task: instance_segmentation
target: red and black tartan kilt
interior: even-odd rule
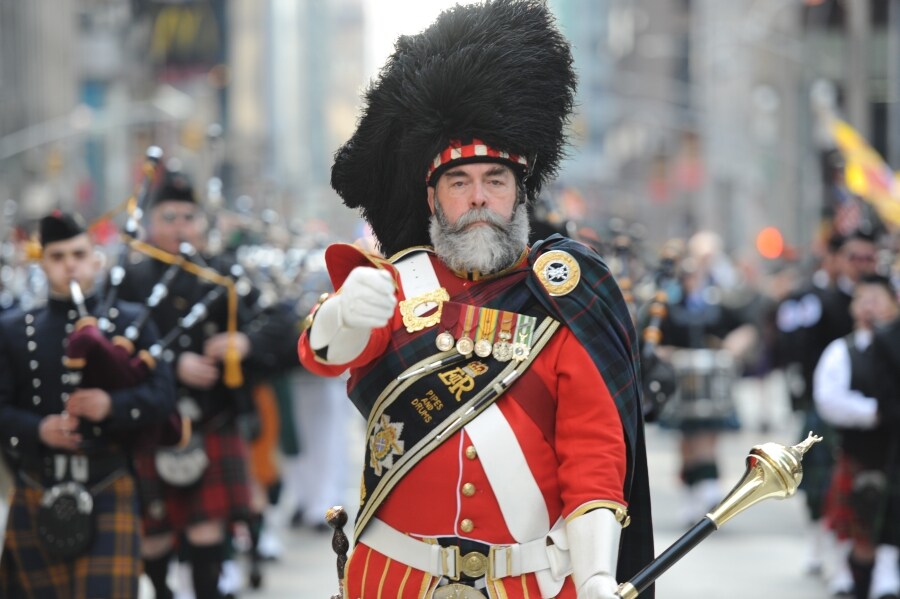
[[[859,532],[856,525],[856,516],[850,501],[856,469],[845,455],[841,455],[837,459],[832,475],[831,481],[825,501],[825,519],[839,540],[855,539]]]
[[[897,515],[900,502],[900,487],[894,479],[882,471],[864,467],[858,460],[842,454],[837,460],[831,486],[826,501],[825,516],[839,539],[852,539],[856,545],[862,544],[866,545],[887,542],[894,544],[899,540]],[[859,492],[854,488],[859,485],[857,478],[868,473],[874,473],[880,478],[885,477],[886,488],[869,492],[869,500],[863,499],[863,505],[853,505],[861,500],[854,496]]]
[[[208,521],[221,520],[228,522],[238,520],[248,520],[251,514],[251,496],[247,462],[247,451],[243,440],[231,425],[227,425],[220,428],[203,432],[205,449],[210,463],[199,482],[187,488],[180,488],[169,485],[160,478],[155,466],[154,451],[139,452],[135,457],[135,467],[138,475],[143,515],[144,534],[149,535],[183,531],[188,526]]]
[[[137,598],[139,578],[142,572],[142,561],[140,555],[140,524],[137,493],[134,478],[129,474],[125,474],[94,494],[95,536],[92,545],[87,553],[73,560],[58,560],[47,555],[37,535],[35,521],[43,491],[22,485],[16,487],[11,500],[2,557],[0,561],[0,597],[23,599],[55,598],[92,599],[100,597]]]

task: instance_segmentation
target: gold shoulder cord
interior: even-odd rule
[[[227,331],[229,335],[229,342],[224,361],[224,383],[231,388],[235,388],[243,385],[243,377],[240,365],[241,359],[234,341],[234,336],[237,331],[237,294],[234,282],[231,278],[222,275],[210,268],[202,267],[175,255],[124,234],[123,238],[131,248],[142,253],[167,264],[179,264],[186,271],[200,278],[225,287],[227,291]]]

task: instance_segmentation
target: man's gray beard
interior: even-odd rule
[[[462,215],[455,224],[450,224],[442,210],[436,197],[435,202],[435,212],[430,219],[430,236],[437,256],[452,269],[459,271],[476,271],[486,274],[494,273],[512,266],[521,255],[527,245],[529,234],[529,223],[524,201],[519,203],[508,221],[486,208],[472,209]],[[466,229],[468,225],[480,221],[486,222],[489,226],[476,226]]]

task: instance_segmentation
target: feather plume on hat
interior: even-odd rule
[[[573,107],[576,82],[569,44],[555,26],[555,19],[544,2],[539,0],[489,0],[481,4],[458,6],[442,13],[432,25],[420,34],[400,37],[391,56],[365,94],[363,108],[356,132],[336,153],[330,182],[348,207],[359,208],[378,239],[383,253],[388,256],[409,246],[430,244],[428,226],[427,183],[434,183],[445,169],[460,162],[487,161],[506,162],[523,178],[529,201],[533,201],[543,185],[554,177],[564,152],[564,129]]]

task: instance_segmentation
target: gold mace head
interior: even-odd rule
[[[810,432],[805,440],[793,446],[786,446],[776,443],[767,443],[753,447],[746,459],[746,471],[743,478],[731,491],[722,502],[707,515],[718,528],[739,513],[767,498],[783,499],[792,496],[797,490],[803,475],[802,460],[805,453],[823,438]]]

